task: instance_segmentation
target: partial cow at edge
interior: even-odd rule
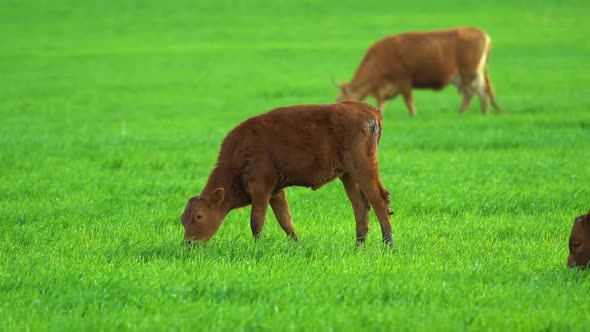
[[[262,230],[269,204],[280,225],[289,236],[297,240],[284,188],[291,186],[305,186],[315,190],[338,177],[342,182],[353,209],[356,221],[356,234],[357,244],[363,243],[367,234],[370,207],[374,209],[380,224],[384,243],[391,245],[392,241],[389,204],[389,194],[382,185],[379,175],[377,163],[378,142],[381,136],[382,115],[379,110],[365,103],[353,102],[343,102],[338,104],[320,105],[304,105],[279,108],[246,120],[231,131],[223,141],[217,162],[201,194],[190,199],[181,217],[185,232],[184,240],[206,242],[216,233],[225,217],[231,210],[251,204],[250,224],[253,236],[257,238]]]
[[[587,214],[576,217],[572,229],[569,241],[569,246],[568,267],[580,267],[583,269],[587,267],[590,260],[590,209]]]
[[[401,94],[411,115],[415,116],[416,112],[411,89],[418,88],[440,90],[451,83],[457,86],[459,94],[463,97],[461,112],[466,112],[474,94],[479,96],[482,114],[488,114],[488,98],[497,112],[501,111],[495,99],[494,91],[488,71],[488,62],[491,49],[491,39],[487,33],[477,28],[461,27],[452,29],[423,32],[413,32],[403,33],[383,38],[370,47],[351,81],[347,83],[334,82],[340,90],[337,97],[337,101],[352,100],[360,101],[373,96],[377,101],[377,107],[383,111],[387,100],[392,99]]]

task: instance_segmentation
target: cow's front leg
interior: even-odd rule
[[[377,107],[383,114],[387,100],[389,100],[395,98],[399,93],[399,91],[392,85],[388,84],[384,86],[377,92],[376,96],[377,102]]]
[[[282,189],[272,195],[270,199],[270,204],[273,211],[280,225],[287,235],[291,237],[294,241],[298,241],[298,238],[293,226],[291,213],[290,212],[284,189]]]
[[[401,90],[401,92],[405,103],[408,109],[411,116],[416,116],[416,111],[412,95],[411,88],[412,87],[406,87]]]
[[[268,207],[270,198],[270,194],[266,193],[262,191],[258,191],[251,193],[252,202],[250,222],[253,238],[257,240],[263,228]]]
[[[377,108],[382,112],[383,112],[387,101],[386,99],[377,99]]]

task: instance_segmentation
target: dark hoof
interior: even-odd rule
[[[384,238],[383,240],[383,244],[384,244],[390,247],[393,247],[393,240],[390,238]]]
[[[365,244],[366,236],[362,236],[364,237],[357,237],[356,241],[356,245],[357,247]]]

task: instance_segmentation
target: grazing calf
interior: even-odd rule
[[[369,48],[351,81],[347,83],[334,83],[341,89],[336,100],[363,100],[369,96],[375,97],[379,109],[383,110],[386,102],[401,93],[411,115],[415,117],[416,113],[411,91],[415,88],[423,88],[440,90],[450,83],[455,84],[463,98],[460,112],[466,112],[474,93],[479,96],[482,113],[487,114],[489,97],[495,109],[499,111],[487,67],[491,46],[491,40],[487,33],[475,28],[460,27],[454,29],[425,32],[412,32],[395,35],[381,39]]]
[[[574,223],[569,241],[569,246],[568,267],[577,267],[586,268],[590,260],[590,209],[587,214],[576,217]]]
[[[378,109],[360,102],[344,102],[330,105],[307,105],[278,108],[246,120],[230,131],[223,141],[217,162],[201,194],[190,199],[181,217],[185,230],[184,240],[206,242],[216,233],[225,217],[231,210],[251,204],[250,224],[253,236],[257,238],[263,227],[269,203],[282,229],[294,240],[298,240],[293,224],[284,189],[290,186],[305,186],[315,190],[336,178],[340,178],[353,208],[356,221],[356,244],[364,243],[368,230],[368,217],[371,205],[379,219],[384,243],[392,245],[392,237],[389,204],[389,194],[382,185],[379,175],[377,160],[378,143],[381,133],[382,115]]]

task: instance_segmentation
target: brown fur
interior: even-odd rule
[[[377,107],[383,110],[387,100],[401,93],[412,117],[416,114],[411,89],[418,88],[439,90],[454,82],[463,98],[461,111],[466,112],[474,92],[480,99],[482,113],[487,114],[487,100],[490,99],[495,109],[499,111],[487,69],[487,63],[483,64],[482,72],[478,74],[478,68],[486,47],[486,40],[490,37],[484,32],[475,28],[460,27],[454,29],[425,32],[408,32],[383,38],[370,47],[350,83],[339,84],[340,90],[336,100],[363,100],[370,96],[377,100]],[[491,48],[491,38],[487,50],[488,59]]]
[[[576,217],[572,229],[571,235],[569,241],[569,246],[568,267],[577,267],[586,268],[590,260],[590,209],[587,214]]]
[[[279,108],[246,120],[231,131],[223,141],[217,163],[200,195],[190,199],[181,217],[185,230],[185,240],[206,242],[216,233],[224,218],[231,210],[252,204],[250,222],[253,235],[256,239],[262,229],[269,203],[282,229],[296,241],[297,236],[294,230],[284,188],[291,186],[305,186],[315,190],[337,178],[341,180],[353,207],[356,221],[357,243],[363,243],[368,232],[368,213],[372,205],[380,222],[384,243],[392,244],[389,202],[389,194],[383,187],[379,177],[377,161],[377,148],[381,133],[382,115],[378,109],[360,102],[345,102],[328,105],[308,105]]]

